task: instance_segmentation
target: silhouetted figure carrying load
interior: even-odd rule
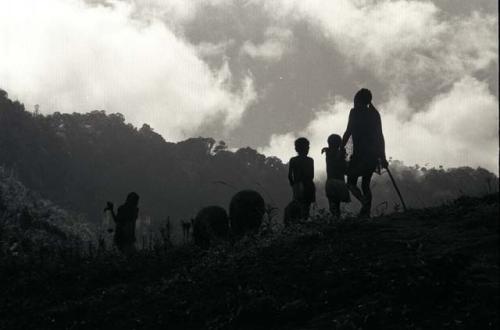
[[[370,215],[372,196],[370,188],[371,177],[374,171],[380,172],[380,167],[387,168],[387,162],[385,154],[385,144],[383,135],[380,115],[376,108],[372,105],[372,95],[369,90],[363,88],[356,93],[354,99],[354,107],[350,112],[347,128],[343,136],[342,143],[342,149],[352,135],[353,147],[353,153],[350,159],[348,170],[348,186],[353,195],[363,204],[359,214],[361,217],[369,217]],[[357,186],[357,179],[362,176],[362,193]]]
[[[208,206],[200,210],[196,216],[193,223],[193,235],[194,243],[201,248],[206,249],[219,242],[226,241],[229,237],[229,219],[226,210],[219,206]]]
[[[337,134],[333,134],[328,137],[328,147],[323,148],[321,152],[326,154],[326,164],[327,180],[325,184],[325,190],[329,203],[329,208],[333,218],[340,219],[340,202],[350,202],[350,198],[349,191],[345,183],[345,175],[347,167],[346,158],[346,153],[345,148],[341,147],[342,141],[341,137]]]
[[[262,196],[257,192],[253,190],[242,190],[235,194],[230,201],[229,214],[231,230],[232,233],[237,239],[248,233],[257,231],[261,226],[265,212],[265,202]]]
[[[309,151],[309,142],[306,138],[302,137],[295,140],[295,149],[299,156],[292,157],[289,162],[289,171],[288,178],[293,191],[293,199],[297,201],[301,204],[301,218],[306,219],[309,217],[310,205],[315,202],[315,186],[313,181],[314,177],[314,160],[307,156]]]
[[[135,252],[135,228],[139,210],[138,207],[139,195],[134,192],[128,193],[128,195],[124,204],[119,207],[115,215],[113,202],[107,202],[107,206],[104,210],[109,210],[116,225],[114,237],[114,242],[119,250],[123,253],[128,255]]]

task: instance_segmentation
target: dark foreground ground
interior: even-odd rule
[[[226,246],[203,252],[191,246],[169,249],[159,248],[144,252],[129,260],[105,252],[84,257],[74,251],[61,251],[55,256],[50,254],[27,257],[1,256],[0,263],[0,329],[45,329],[56,328],[79,329],[140,329],[144,328],[185,329],[267,328],[282,329],[496,329],[499,324],[499,233],[498,228],[499,194],[478,199],[465,198],[441,207],[395,214],[370,220],[350,220],[330,225],[320,221],[301,225],[282,232],[245,240],[234,246]]]

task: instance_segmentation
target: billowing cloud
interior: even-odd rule
[[[300,135],[308,136],[312,143],[311,155],[316,159],[319,172],[324,168],[324,161],[319,152],[329,134],[344,132],[352,97],[358,87],[369,87],[374,93],[374,102],[382,113],[387,142],[388,155],[405,162],[448,166],[481,165],[497,172],[498,121],[498,17],[487,1],[447,0],[245,0],[82,0],[14,1],[0,0],[0,86],[27,104],[40,103],[44,112],[58,111],[83,112],[94,109],[123,112],[134,124],[148,122],[168,139],[177,139],[200,133],[220,138],[224,126],[228,133],[224,138],[232,145],[258,147],[269,155],[278,155],[285,161],[294,154],[293,140]]]
[[[217,57],[224,57],[226,53],[228,48],[232,46],[235,41],[231,39],[221,42],[217,43],[205,42],[200,42],[196,47],[197,51],[200,56],[204,58]]]
[[[130,4],[132,15],[142,20],[150,21],[151,20],[160,20],[176,31],[182,33],[185,25],[196,18],[196,17],[204,7],[211,6],[217,6],[221,7],[233,4],[233,0],[113,0],[116,1],[121,1],[125,3]],[[109,0],[101,0],[103,1],[111,1]]]
[[[109,112],[121,112],[134,124],[149,123],[166,138],[175,140],[191,136],[200,125],[215,118],[223,120],[226,128],[230,129],[237,125],[248,104],[256,98],[251,77],[245,77],[240,90],[234,90],[231,73],[226,64],[214,73],[198,56],[196,48],[175,35],[164,23],[154,19],[147,21],[133,19],[133,6],[127,2],[109,2],[110,6],[90,5],[78,0],[18,1],[0,0],[0,86],[12,96],[29,105],[40,104],[42,112],[84,112],[96,109],[105,109]]]
[[[333,2],[288,0],[266,1],[254,0],[263,5],[279,24],[305,21],[316,30],[318,36],[332,45],[353,68],[367,70],[380,82],[375,98],[382,111],[387,143],[388,155],[411,164],[426,164],[452,166],[468,165],[485,167],[498,173],[498,99],[487,77],[490,71],[497,75],[497,55],[498,49],[497,16],[493,13],[467,11],[458,16],[448,15],[431,1],[401,0],[394,1],[342,0]],[[311,153],[316,156],[330,133],[343,133],[347,120],[346,115],[351,106],[337,97],[335,103],[326,106],[331,110],[319,110],[313,119],[304,129],[271,137],[269,145],[261,149],[264,153],[280,155],[285,161],[293,154],[293,140],[300,135],[309,137],[312,144]],[[318,173],[322,173],[324,167],[323,160],[318,167]],[[357,81],[360,86],[364,81]]]
[[[481,166],[498,174],[498,99],[489,92],[487,84],[471,77],[465,77],[453,85],[449,91],[435,97],[425,108],[408,115],[407,102],[403,99],[396,97],[378,107],[381,114],[386,146],[386,156],[401,160],[410,165],[417,164],[422,165],[455,167],[464,165]],[[264,154],[279,156],[284,162],[294,155],[293,141],[300,136],[306,136],[311,142],[310,156],[317,160],[316,167],[317,176],[324,175],[325,164],[320,154],[321,147],[326,146],[326,138],[333,133],[342,135],[345,130],[349,113],[352,103],[337,97],[331,104],[326,105],[327,110],[318,111],[315,117],[303,131],[271,136],[269,145],[261,149]]]
[[[268,61],[280,61],[284,53],[290,49],[293,35],[291,30],[275,27],[270,27],[264,33],[265,41],[259,44],[256,44],[250,41],[246,41],[243,45],[241,51],[245,54],[255,59],[260,59]]]
[[[414,89],[426,88],[430,85],[437,88],[453,84],[457,79],[488,67],[496,62],[498,49],[497,34],[497,15],[483,14],[474,11],[463,17],[450,18],[445,16],[436,5],[428,1],[404,0],[392,1],[342,0],[326,2],[319,0],[302,1],[298,0],[284,0],[268,1],[254,0],[261,3],[278,22],[306,21],[317,28],[319,33],[328,40],[354,65],[369,70],[393,89],[406,89],[409,94]]]
[[[471,77],[466,76],[454,84],[449,92],[436,96],[424,110],[416,113],[408,120],[399,120],[396,114],[401,111],[396,104],[392,103],[395,108],[388,109],[384,121],[384,129],[388,154],[409,164],[431,164],[435,166],[441,165],[454,167],[463,165],[482,166],[498,174],[498,122],[499,118],[498,107],[498,99],[489,92],[487,84]]]

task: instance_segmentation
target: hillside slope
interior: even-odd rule
[[[67,114],[56,113],[45,116],[28,112],[21,103],[9,99],[6,92],[0,90],[0,166],[13,171],[24,185],[65,208],[85,215],[89,221],[95,224],[102,220],[102,211],[108,200],[114,201],[116,206],[123,203],[127,194],[133,190],[140,195],[140,218],[162,226],[169,215],[176,226],[180,218],[192,218],[201,207],[216,204],[227,207],[231,196],[239,190],[251,188],[257,190],[276,206],[284,207],[288,199],[287,168],[279,159],[262,155],[250,148],[242,148],[234,152],[228,150],[223,142],[218,143],[210,138],[193,138],[176,143],[167,142],[147,125],[138,128],[126,123],[122,114],[107,114],[103,111]]]
[[[35,192],[28,189],[9,172],[0,167],[0,255],[7,254],[21,257],[56,248],[63,248],[95,240],[96,238],[87,222],[77,217],[47,200],[43,199]]]
[[[137,128],[127,123],[120,113],[106,114],[104,110],[70,114],[55,112],[49,116],[28,112],[20,102],[9,99],[7,93],[0,88],[0,166],[13,171],[24,185],[65,209],[85,215],[88,221],[94,224],[101,222],[106,201],[111,200],[117,205],[122,204],[128,192],[135,191],[140,195],[140,223],[151,225],[154,231],[163,226],[169,215],[173,226],[174,240],[180,241],[180,219],[193,217],[202,206],[217,205],[227,208],[231,198],[238,190],[253,189],[261,193],[266,202],[282,210],[290,200],[291,192],[287,178],[288,166],[276,157],[267,157],[250,148],[242,148],[233,152],[222,141],[217,142],[210,138],[193,138],[176,143],[167,142],[147,125]],[[425,166],[407,166],[393,159],[391,169],[406,200],[406,204],[411,207],[428,207],[465,195],[475,196],[498,191],[498,177],[485,169],[465,167],[448,169]],[[373,214],[389,213],[400,207],[400,202],[388,177],[384,175],[375,175],[372,184],[374,193]],[[318,203],[320,207],[326,207],[323,178],[316,178]],[[324,155],[310,154],[317,164],[324,161]],[[350,211],[357,212],[358,204],[352,202]]]
[[[231,328],[322,329],[494,329],[498,326],[499,289],[498,218],[500,197],[496,194],[480,198],[463,198],[443,206],[399,213],[370,220],[349,219],[340,223],[328,224],[320,219],[275,233],[247,239],[232,246],[223,246],[204,252],[189,245],[172,249],[159,248],[142,252],[130,260],[105,252],[91,256],[75,255],[28,263],[6,256],[2,257],[0,285],[0,328],[65,328],[78,329],[111,328],[226,329]]]

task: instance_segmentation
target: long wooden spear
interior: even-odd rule
[[[401,201],[404,211],[408,211],[407,210],[404,200],[396,183],[392,175],[387,165],[386,169],[388,173],[394,187]]]

